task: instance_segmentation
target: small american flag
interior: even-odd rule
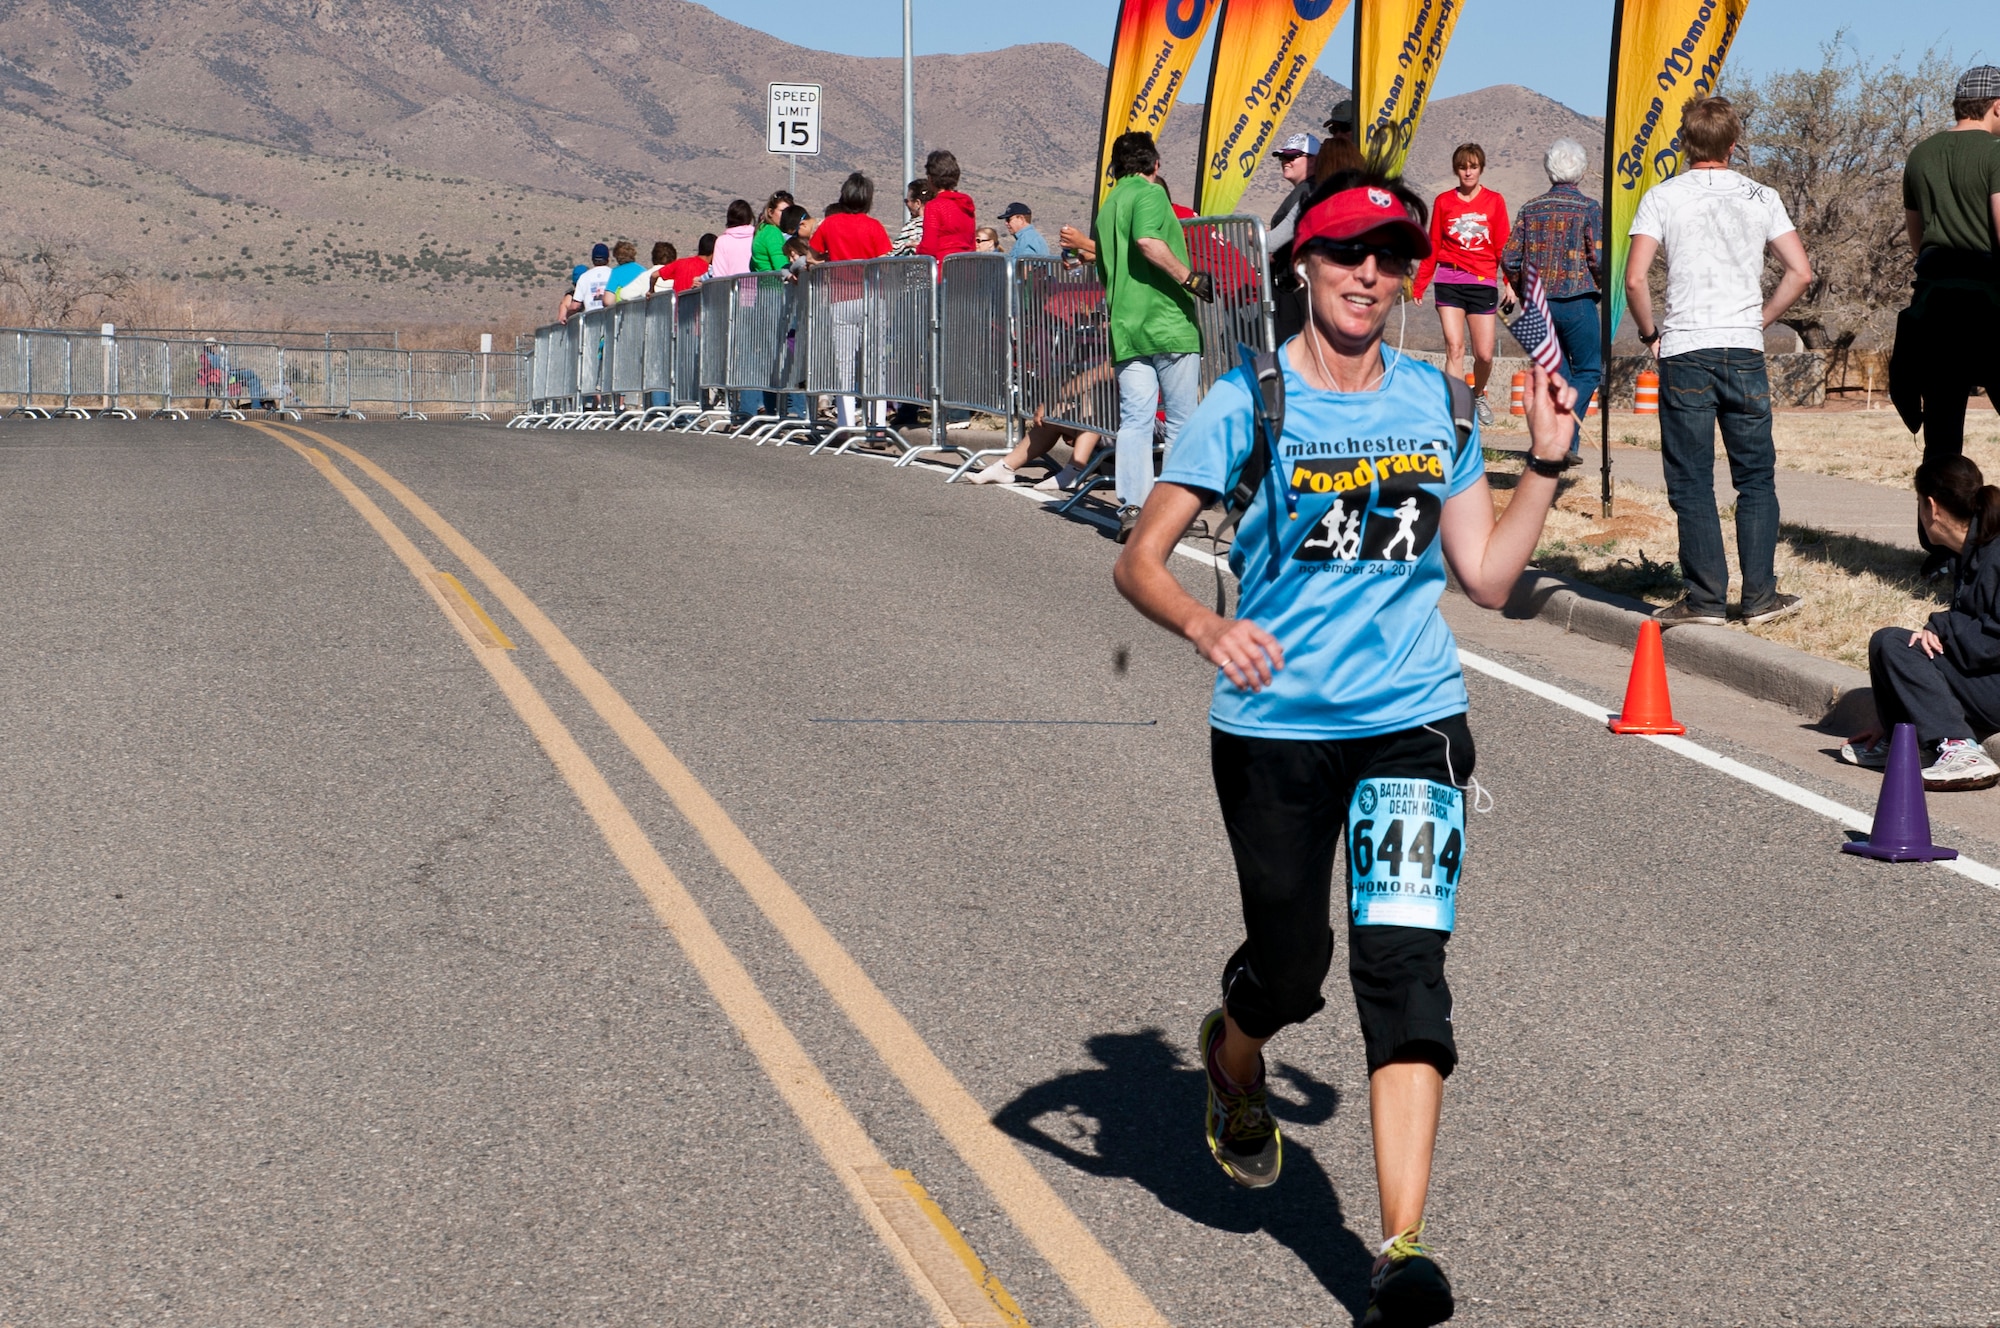
[[[1543,284],[1536,269],[1530,263],[1524,269],[1524,297],[1519,313],[1510,325],[1512,334],[1536,365],[1551,374],[1559,373],[1563,365],[1563,356],[1556,336]]]

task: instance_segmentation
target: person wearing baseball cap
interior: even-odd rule
[[[1423,202],[1397,180],[1354,170],[1334,176],[1308,203],[1297,225],[1294,261],[1309,298],[1307,326],[1276,354],[1282,411],[1246,365],[1218,380],[1181,433],[1113,574],[1119,590],[1148,618],[1185,638],[1218,669],[1209,717],[1214,780],[1240,880],[1244,940],[1222,968],[1223,1003],[1203,1020],[1196,1040],[1207,1082],[1206,1137],[1213,1159],[1234,1182],[1257,1189],[1279,1179],[1282,1138],[1270,1110],[1263,1047],[1272,1036],[1319,1013],[1332,958],[1333,866],[1344,841],[1347,959],[1366,1052],[1383,1239],[1372,1270],[1365,1324],[1434,1325],[1452,1316],[1453,1291],[1423,1235],[1424,1209],[1445,1080],[1458,1060],[1444,960],[1467,838],[1465,804],[1476,795],[1467,693],[1453,638],[1438,610],[1449,564],[1469,600],[1499,610],[1540,539],[1574,424],[1575,391],[1537,367],[1528,399],[1529,463],[1497,522],[1469,397],[1434,366],[1383,347],[1384,329],[1405,278],[1430,250]],[[1166,562],[1194,518],[1223,494],[1241,517],[1230,557],[1241,595],[1234,619],[1211,610],[1183,587]]]
[[[1267,234],[1267,246],[1273,250],[1290,238],[1291,226],[1298,208],[1310,191],[1311,181],[1321,144],[1317,137],[1308,133],[1295,133],[1286,138],[1271,155],[1280,163],[1282,177],[1291,187],[1285,198],[1274,213]]]
[[[1924,463],[1940,462],[1963,453],[1965,413],[1973,387],[1981,387],[2000,410],[2000,358],[1990,350],[1995,327],[2000,325],[2000,67],[1982,65],[1965,70],[1953,91],[1954,125],[1920,142],[1909,154],[1903,178],[1903,199],[1916,276],[1910,305],[1899,318],[1890,367],[1890,397],[1912,433],[1922,429]],[[1949,564],[1949,551],[1934,547],[1920,529],[1919,540],[1928,551],[1927,573],[1939,572]]]
[[[1017,258],[1051,256],[1045,239],[1032,224],[1032,211],[1026,204],[1018,201],[1009,204],[1002,212],[1000,217],[1002,224],[1013,235],[1013,245],[1009,256]]]

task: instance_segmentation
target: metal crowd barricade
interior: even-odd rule
[[[1013,354],[1014,331],[1012,265],[1005,255],[972,253],[949,256],[941,262],[939,280],[938,397],[943,407],[981,411],[1006,420],[1006,447],[973,452],[946,482],[958,480],[979,458],[1011,451],[1019,437]]]
[[[30,407],[28,364],[25,332],[13,329],[0,331],[0,396],[12,398],[13,403],[7,414],[24,413]]]
[[[405,414],[423,419],[434,413],[468,415],[475,411],[476,376],[475,353],[468,351],[423,350],[408,352],[408,398]]]
[[[614,361],[616,329],[611,308],[599,308],[580,316],[577,385],[582,413],[572,426],[587,429],[607,426],[613,417],[604,399],[610,392],[611,373]]]
[[[528,405],[524,392],[530,368],[529,357],[512,350],[476,353],[477,379],[473,407],[466,418],[486,420],[492,418],[492,412],[498,409],[513,413]]]
[[[29,385],[29,413],[47,417],[56,412],[68,410],[70,403],[70,338],[59,333],[32,331],[27,333],[27,373]]]
[[[711,279],[697,287],[700,310],[696,381],[699,391],[716,394],[726,424],[735,414],[735,405],[725,391],[729,365],[729,341],[731,329],[730,302],[736,298],[733,280]],[[705,432],[715,427],[712,421]]]
[[[672,294],[664,291],[646,300],[640,307],[643,311],[642,330],[643,351],[641,376],[643,420],[649,422],[671,416],[674,357],[675,308]]]
[[[842,451],[866,437],[903,446],[903,441],[884,426],[858,422],[857,413],[872,408],[863,396],[862,369],[866,328],[866,288],[869,265],[866,261],[824,263],[807,269],[800,280],[804,383],[807,394],[835,397],[838,413],[836,427],[821,437],[814,453],[840,441]]]
[[[865,323],[862,373],[863,397],[884,401],[928,404],[932,411],[932,438],[928,444],[912,444],[895,435],[905,450],[897,465],[904,465],[925,452],[956,449],[944,441],[943,410],[936,397],[936,264],[926,257],[870,259],[865,286]]]
[[[730,293],[724,304],[730,322],[724,389],[748,402],[749,415],[732,433],[732,437],[754,437],[761,443],[781,434],[811,428],[812,420],[786,419],[787,399],[800,384],[793,381],[788,346],[794,319],[794,284],[781,273],[755,273],[732,277],[714,284],[728,286]]]
[[[347,350],[349,410],[356,418],[367,419],[367,410],[404,416],[409,413],[408,352],[355,346]]]
[[[348,388],[348,351],[321,348],[285,351],[284,361],[287,404],[300,411],[317,411],[336,416],[347,415],[351,406]]]
[[[1020,416],[1064,427],[1115,436],[1118,420],[1116,381],[1111,362],[1103,287],[1091,266],[1067,271],[1061,259],[1036,257],[1015,261],[1015,308]]]
[[[636,411],[643,417],[644,355],[646,346],[645,333],[645,303],[637,301],[622,301],[610,308],[610,322],[614,328],[609,359],[610,368],[607,383],[612,395],[611,407],[624,424],[629,413]]]
[[[115,405],[126,410],[143,411],[156,418],[163,416],[186,418],[185,413],[172,405],[169,343],[160,339],[119,337],[117,348]]]
[[[701,285],[673,295],[674,338],[671,377],[671,414],[654,426],[691,429],[698,424],[712,427],[717,421],[727,422],[727,407],[719,411],[709,408],[703,384],[702,364],[706,346],[705,296]]]
[[[1215,298],[1212,302],[1195,301],[1203,345],[1200,387],[1202,394],[1239,363],[1238,344],[1245,344],[1256,350],[1274,350],[1274,309],[1269,286],[1269,265],[1264,226],[1260,218],[1244,215],[1193,218],[1182,223],[1192,270],[1209,274],[1214,282]]]

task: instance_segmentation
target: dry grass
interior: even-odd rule
[[[1921,585],[1916,578],[1922,555],[1872,541],[1782,524],[1776,560],[1780,589],[1803,597],[1804,609],[1788,620],[1753,629],[1735,628],[1828,659],[1865,668],[1869,636],[1882,625],[1916,626],[1944,603],[1942,587]],[[1675,556],[1678,540],[1675,520],[1662,492],[1622,482],[1614,483],[1614,518],[1601,519],[1594,481],[1567,480],[1563,484],[1534,562],[1545,570],[1663,606],[1679,596],[1682,586]],[[1503,510],[1522,467],[1517,457],[1489,455],[1488,477],[1494,485],[1496,510]],[[1733,510],[1723,512],[1723,527],[1732,584],[1741,584],[1734,548]]]
[[[1877,483],[1904,491],[1921,456],[1921,437],[1910,434],[1884,397],[1878,393],[1874,410],[1846,404],[1775,412],[1773,431],[1778,463],[1783,468]],[[1976,398],[1968,405],[1965,452],[1989,478],[2000,476],[2000,418],[1986,399]],[[1611,420],[1613,442],[1659,449],[1658,417],[1642,417],[1618,411]]]

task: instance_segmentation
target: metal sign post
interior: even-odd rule
[[[797,195],[797,159],[799,155],[815,156],[820,154],[820,129],[821,85],[812,84],[773,83],[768,85],[767,152],[789,156],[789,191]]]

